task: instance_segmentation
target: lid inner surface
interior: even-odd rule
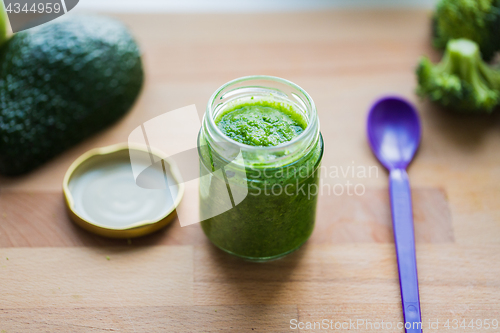
[[[128,150],[121,150],[110,154],[93,156],[81,164],[74,172],[69,182],[68,186],[74,201],[74,211],[84,219],[88,221],[105,227],[116,228],[122,228],[136,224],[142,221],[157,221],[169,214],[173,209],[174,198],[176,198],[179,190],[178,186],[173,186],[160,189],[148,189],[139,187],[135,182]],[[150,168],[148,173],[160,182],[166,182],[165,176],[162,169]],[[142,152],[143,158],[134,157],[134,163],[144,163],[144,169],[150,165],[150,157],[146,152]],[[170,184],[175,183],[168,167],[165,174]]]

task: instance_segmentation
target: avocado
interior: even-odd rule
[[[140,92],[144,77],[139,48],[127,29],[123,24],[113,19],[98,16],[78,15],[66,15],[43,25],[17,33],[10,38],[0,49],[0,174],[9,175],[19,175],[30,171],[70,147],[115,122],[129,110]]]

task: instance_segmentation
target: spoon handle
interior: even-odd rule
[[[413,218],[410,186],[407,173],[404,169],[394,169],[390,171],[389,184],[395,245],[397,257],[403,311],[406,333],[422,333],[422,328],[421,315],[419,297],[418,281],[415,248]]]

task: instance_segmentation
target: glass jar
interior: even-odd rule
[[[323,153],[323,141],[320,133],[319,122],[314,102],[306,92],[294,83],[281,78],[266,76],[250,76],[237,79],[227,83],[217,90],[209,100],[198,139],[200,162],[200,218],[202,228],[208,238],[219,248],[231,254],[253,261],[265,261],[279,258],[299,248],[310,236],[314,228],[317,199],[319,191],[319,168]],[[226,111],[241,105],[275,105],[300,115],[307,125],[301,133],[290,141],[274,146],[267,147],[246,145],[232,140],[217,127],[216,120]]]

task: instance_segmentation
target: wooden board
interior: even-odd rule
[[[158,14],[114,15],[128,24],[143,49],[147,80],[140,99],[129,114],[117,124],[68,151],[25,177],[0,178],[0,332],[296,332],[290,322],[362,323],[357,332],[404,332],[395,325],[402,320],[396,260],[394,251],[385,171],[379,167],[377,176],[362,179],[348,174],[339,178],[323,177],[326,184],[350,181],[365,187],[364,195],[321,195],[315,232],[305,247],[284,259],[264,264],[252,264],[233,258],[212,247],[197,224],[181,228],[177,221],[155,234],[130,241],[105,239],[82,230],[68,220],[63,203],[61,185],[64,173],[73,160],[88,149],[126,141],[131,129],[161,113],[194,103],[202,112],[210,96],[220,85],[241,75],[264,74],[282,76],[295,82],[309,92],[317,104],[325,145],[324,167],[378,166],[365,141],[365,119],[368,107],[380,95],[391,93],[405,96],[417,104],[423,122],[423,142],[409,172],[413,193],[422,312],[425,332],[469,332],[486,330],[459,326],[463,322],[500,320],[500,115],[474,117],[456,116],[417,99],[413,93],[415,86],[414,68],[420,55],[427,54],[436,61],[440,57],[429,45],[429,12],[409,11],[341,11],[320,13],[168,15]],[[179,209],[190,209],[190,200],[187,196]],[[383,320],[394,328],[377,329]],[[438,330],[428,326],[439,320]],[[310,332],[329,331],[317,327]],[[450,329],[443,327],[449,319]]]

